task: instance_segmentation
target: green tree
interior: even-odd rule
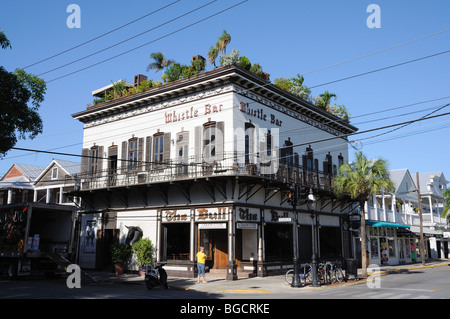
[[[215,61],[217,58],[219,53],[216,47],[212,46],[209,51],[208,54],[208,62],[215,67],[216,67]]]
[[[223,52],[225,55],[226,53],[226,47],[231,41],[231,36],[224,30],[221,36],[220,36],[216,45],[218,52]]]
[[[303,75],[298,74],[296,75],[298,76],[287,79],[289,78],[277,78],[274,80],[274,84],[278,87],[283,90],[299,97],[304,100],[308,100],[310,97],[311,90],[307,87],[303,85],[304,79]]]
[[[226,47],[231,41],[231,36],[224,30],[220,37],[218,39],[214,47],[212,45],[208,53],[208,59],[209,63],[215,67],[216,67],[215,61],[217,58],[220,52],[225,53],[226,53]]]
[[[322,94],[320,94],[320,99],[318,99],[316,105],[317,105],[323,108],[328,112],[330,112],[330,107],[329,109],[330,103],[332,98],[337,98],[336,94],[326,91]]]
[[[43,101],[46,90],[46,82],[32,74],[30,74],[21,69],[16,69],[13,73],[6,71],[4,67],[0,65],[0,157],[4,156],[8,150],[15,146],[18,140],[27,138],[32,139],[42,132],[43,128],[43,124],[40,116],[38,112],[40,106]],[[11,44],[2,30],[0,28],[0,46],[3,48],[11,48]]]
[[[183,73],[186,68],[188,68],[186,66],[176,62],[172,64],[164,71],[165,80],[168,82],[176,81],[177,80],[183,78]]]
[[[164,71],[166,67],[176,62],[174,60],[170,60],[166,59],[163,53],[159,52],[155,52],[155,53],[150,54],[150,58],[153,59],[153,62],[147,66],[147,72],[152,69],[156,69],[156,72],[163,70]]]
[[[450,208],[450,189],[448,189],[443,192],[444,201],[445,201],[444,205],[444,209],[441,215],[444,219],[445,218],[449,216],[450,216],[448,213]]]
[[[367,277],[367,250],[366,229],[365,210],[364,212],[365,203],[370,197],[383,191],[388,192],[394,191],[394,185],[390,178],[387,161],[382,159],[372,160],[368,160],[366,156],[361,152],[355,152],[356,161],[352,163],[346,163],[342,164],[339,170],[339,174],[335,178],[333,182],[333,187],[335,194],[339,197],[350,196],[352,200],[358,201],[360,207],[361,223],[360,236],[361,240],[362,262],[362,273],[363,277]]]

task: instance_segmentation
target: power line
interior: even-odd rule
[[[158,12],[181,1],[182,0],[177,0],[167,5],[162,7],[147,14],[138,18],[118,27],[100,35],[93,38],[75,46],[58,53],[29,65],[21,69],[25,69],[36,65],[54,58],[68,52],[85,45],[112,33],[121,29],[136,22],[141,20]]]
[[[310,141],[302,143],[296,144],[291,145],[290,147],[294,147],[308,145],[322,142],[340,138],[345,138],[349,136],[371,132],[398,126],[402,126],[406,124],[411,124],[413,123],[445,116],[450,115],[450,112],[442,113],[442,114],[423,117],[416,119],[412,120],[379,127],[357,132],[350,133],[317,140]],[[107,158],[76,154],[40,150],[36,149],[22,148],[14,147],[10,149],[41,153],[61,155],[65,156],[84,157],[103,159],[107,159]],[[132,161],[125,159],[120,159],[120,161]],[[139,161],[143,163],[149,163],[144,161]],[[449,103],[442,107],[450,105]]]
[[[77,73],[93,67],[111,60],[141,48],[148,45],[165,38],[184,30],[218,15],[223,13],[236,7],[250,0],[245,0],[215,13],[188,25],[178,29],[174,31],[164,35],[151,41],[138,46],[104,60],[98,62],[90,65],[81,69],[75,71],[53,79],[46,81],[46,84],[66,77]]]
[[[140,33],[124,40],[107,47],[85,56],[60,66],[54,68],[45,72],[39,74],[36,76],[41,76],[48,73],[52,72],[67,66],[83,60],[105,51],[136,38],[143,35],[147,33],[155,30],[165,25],[175,21],[190,14],[203,8],[219,0],[214,0],[210,2],[197,8],[187,12],[172,19]]]
[[[443,30],[421,37],[390,47],[367,54],[338,63],[324,67],[311,71],[302,74],[304,75],[314,73],[319,71],[337,66],[351,62],[367,57],[380,53],[412,43],[430,37],[446,32],[450,30],[450,28],[448,28]]]
[[[411,60],[393,65],[370,71],[358,74],[344,78],[317,85],[309,87],[310,89],[322,86],[339,82],[347,80],[366,75],[378,72],[392,68],[404,65],[415,62],[434,57],[438,56],[443,54],[450,53],[450,50],[446,50],[448,51],[443,51],[438,53],[423,57]]]

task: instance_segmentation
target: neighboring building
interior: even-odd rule
[[[365,207],[368,242],[369,262],[373,264],[388,264],[392,265],[417,262],[421,261],[420,240],[420,220],[418,195],[416,183],[416,175],[412,176],[408,169],[390,170],[391,179],[394,183],[396,191],[392,194],[381,194],[374,196],[367,202]],[[449,227],[445,218],[441,218],[444,202],[442,194],[447,188],[448,181],[446,181],[442,173],[419,173],[421,201],[426,252],[425,258],[448,258],[448,249]]]
[[[318,199],[316,212],[320,226],[320,258],[327,259],[353,257],[348,226],[348,203],[335,199],[331,190],[331,181],[339,165],[348,159],[347,139],[345,135],[356,131],[355,127],[315,106],[283,91],[275,86],[251,73],[234,66],[228,66],[199,74],[190,78],[173,82],[90,107],[72,116],[84,124],[81,173],[78,178],[76,195],[82,197],[82,217],[79,264],[85,268],[103,268],[109,264],[109,246],[118,240],[124,242],[130,226],[138,226],[155,245],[157,262],[163,261],[169,273],[191,277],[195,275],[195,254],[200,246],[205,246],[208,269],[221,269],[228,279],[236,279],[238,269],[262,276],[291,267],[294,251],[293,231],[298,231],[300,260],[309,262],[311,258],[312,213],[306,205],[299,206],[295,215],[287,200],[289,183],[305,186],[308,193],[310,188]]]
[[[16,203],[29,202],[33,201],[34,195],[34,189],[33,184],[37,177],[45,167],[17,163],[12,165],[11,167],[0,180],[0,205],[12,204]]]
[[[64,270],[63,268],[58,268],[56,260],[62,256],[76,263],[78,227],[77,216],[77,199],[66,195],[74,190],[75,182],[71,176],[80,173],[80,163],[58,160],[54,160],[46,167],[41,167],[23,164],[14,164],[0,180],[0,271],[6,271],[10,277]]]
[[[15,163],[0,180],[0,205],[14,204],[18,203],[37,202],[51,204],[69,204],[74,205],[78,204],[78,199],[66,196],[73,191],[75,186],[74,176],[80,175],[80,163],[65,160],[53,159],[47,167],[43,167],[24,164]]]

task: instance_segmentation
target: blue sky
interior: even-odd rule
[[[226,52],[236,49],[253,63],[260,63],[271,79],[304,75],[306,86],[313,87],[312,94],[316,96],[327,90],[337,95],[336,103],[345,105],[354,118],[350,121],[361,131],[419,118],[450,102],[449,78],[450,53],[445,54],[362,76],[326,85],[322,84],[450,50],[450,29],[448,19],[450,4],[448,0],[419,1],[351,0],[342,1],[326,0],[307,1],[289,0],[249,0],[241,4],[241,0],[218,0],[171,23],[166,22],[208,3],[212,0],[181,0],[158,12],[99,39],[26,69],[49,82],[46,96],[40,110],[44,123],[44,133],[33,140],[20,140],[16,147],[38,149],[77,154],[81,153],[83,125],[72,118],[72,114],[84,110],[92,100],[91,92],[121,78],[132,82],[135,74],[144,74],[155,81],[160,79],[160,73],[146,72],[150,53],[160,51],[168,58],[187,64],[193,55],[205,55],[224,29],[232,38]],[[8,71],[27,66],[66,50],[130,22],[175,1],[171,0],[88,1],[84,0],[58,1],[18,1],[4,0],[0,5],[0,25],[12,44],[12,49],[0,50],[0,62]],[[378,137],[373,136],[389,130],[378,131],[352,136],[349,140],[362,140],[355,145],[369,157],[381,157],[388,160],[390,169],[408,168],[411,173],[443,171],[450,180],[448,137],[450,133],[450,116],[443,116],[435,119],[419,122]],[[54,157],[78,161],[76,157],[41,154],[12,150],[0,163],[1,176],[15,162],[46,166]],[[66,10],[70,4],[77,4],[81,10],[81,28],[69,28],[66,22],[71,13]],[[368,28],[367,19],[372,13],[365,11],[370,4],[376,4],[380,7],[381,28]],[[131,40],[67,66],[62,66],[153,28],[153,30]],[[66,77],[62,77],[149,42],[151,43],[131,52]],[[235,4],[240,4],[234,8],[189,27],[185,27]],[[343,62],[389,48],[393,48],[347,63]],[[450,112],[450,105],[433,114]],[[350,148],[349,153],[353,159],[354,149]],[[55,71],[44,73],[58,67]]]

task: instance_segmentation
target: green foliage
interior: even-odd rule
[[[303,85],[304,79],[302,75],[298,74],[297,73],[297,77],[293,77],[288,79],[286,78],[278,78],[274,80],[274,84],[281,89],[300,98],[304,100],[309,100],[310,98],[311,90],[307,87]]]
[[[135,255],[139,266],[143,266],[147,264],[151,264],[153,260],[154,247],[150,239],[148,238],[141,238],[133,244],[131,249],[132,251]]]
[[[8,47],[12,49],[11,43],[10,42],[4,33],[4,32],[0,27],[0,47],[1,45],[2,49],[6,49]]]
[[[444,201],[445,201],[444,205],[444,209],[441,215],[443,218],[448,217],[450,216],[448,213],[450,208],[450,189],[448,189],[443,192]]]
[[[111,255],[112,259],[112,263],[116,265],[125,265],[129,260],[131,256],[132,252],[130,247],[123,243],[121,243],[112,246]]]
[[[252,66],[250,60],[246,57],[245,56],[241,56],[239,59],[238,63],[239,67],[240,67],[246,70],[250,71]]]
[[[0,65],[0,157],[4,156],[8,150],[15,146],[18,139],[32,139],[42,132],[43,126],[38,110],[44,100],[44,96],[46,91],[46,85],[45,81],[32,74],[30,74],[21,69],[16,69],[14,73],[6,71],[7,70]],[[12,45],[0,28],[0,46],[4,49]],[[31,102],[30,106],[27,104]]]
[[[175,62],[175,61],[166,59],[163,53],[159,52],[155,52],[155,53],[150,54],[150,58],[153,59],[153,62],[147,66],[147,72],[152,69],[155,69],[156,71],[157,72],[164,69]]]
[[[173,63],[165,70],[164,74],[166,77],[166,81],[168,82],[172,82],[181,79],[183,75],[183,71],[186,66],[179,63]]]
[[[387,161],[382,159],[372,160],[368,160],[366,156],[361,152],[355,153],[356,161],[350,164],[348,162],[341,165],[339,173],[335,178],[333,184],[333,188],[337,196],[340,197],[346,194],[350,195],[352,199],[356,200],[363,205],[366,200],[372,195],[381,193],[382,191],[389,192],[394,191],[394,184],[390,179]]]

